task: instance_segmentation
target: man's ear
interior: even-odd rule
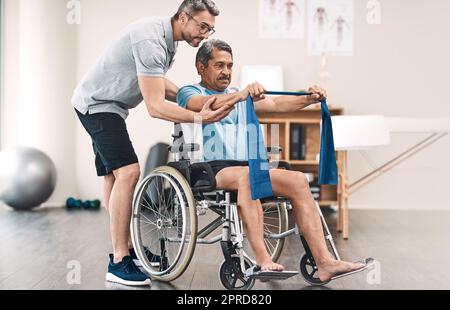
[[[205,67],[203,63],[199,62],[197,64],[197,70],[199,75],[202,75],[204,72],[206,68]]]
[[[182,12],[179,17],[179,20],[183,25],[186,24],[189,19],[186,12]]]

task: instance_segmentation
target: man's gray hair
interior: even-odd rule
[[[231,46],[227,43],[221,40],[216,39],[212,39],[207,41],[206,41],[200,48],[197,53],[196,58],[196,64],[201,63],[206,67],[208,67],[208,63],[212,58],[212,54],[214,49],[218,49],[220,51],[225,51],[231,54],[233,58],[233,54]]]
[[[195,15],[195,14],[200,12],[207,11],[212,15],[217,17],[220,13],[220,12],[215,3],[211,0],[184,0],[182,4],[180,6],[175,16],[174,17],[178,20],[180,15],[182,12],[186,12],[191,15]]]

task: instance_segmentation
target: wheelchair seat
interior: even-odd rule
[[[196,187],[200,187],[209,186],[209,181],[205,180],[197,180],[194,184],[193,186]]]

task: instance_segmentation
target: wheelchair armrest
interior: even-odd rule
[[[186,143],[188,144],[173,145],[169,147],[169,152],[174,153],[194,152],[200,150],[200,145],[196,143]]]
[[[216,181],[214,173],[211,167],[208,163],[195,163],[191,165],[191,171],[198,170],[199,170],[203,171],[207,173],[209,185],[194,187],[192,189],[193,191],[204,192],[210,192],[216,190]]]
[[[266,149],[268,154],[277,155],[275,154],[280,154],[283,150],[283,148],[279,146],[275,146],[277,147],[267,147]]]
[[[288,162],[284,161],[273,161],[271,162],[270,163],[270,167],[271,169],[278,168],[284,168],[286,170],[293,170],[291,166]]]

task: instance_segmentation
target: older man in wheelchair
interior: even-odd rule
[[[151,215],[161,211],[161,206],[151,201],[169,200],[179,204],[192,198],[202,201],[205,197],[201,190],[202,184],[195,188],[197,182],[215,178],[203,189],[216,190],[216,198],[208,205],[213,211],[224,202],[231,202],[230,195],[221,198],[217,190],[236,194],[237,213],[233,215],[233,208],[221,212],[225,230],[233,226],[230,236],[235,237],[242,233],[236,221],[242,220],[247,238],[254,256],[252,262],[237,260],[234,267],[251,270],[233,278],[236,271],[233,267],[223,265],[221,269],[221,277],[229,277],[229,282],[221,278],[222,282],[235,284],[224,285],[228,288],[236,288],[235,280],[261,274],[270,280],[270,273],[282,275],[285,267],[273,261],[279,256],[270,255],[266,235],[263,209],[261,200],[252,200],[248,162],[245,157],[245,126],[240,126],[245,122],[246,100],[248,96],[253,97],[255,112],[294,112],[326,99],[326,91],[316,86],[309,89],[310,95],[306,97],[294,97],[290,96],[270,97],[264,95],[265,90],[262,85],[255,83],[240,91],[229,87],[232,77],[233,61],[232,48],[226,43],[219,40],[209,40],[199,49],[196,59],[196,66],[201,79],[199,84],[186,86],[180,89],[177,100],[180,106],[195,111],[200,111],[205,103],[213,101],[213,110],[227,105],[230,111],[229,116],[217,123],[201,126],[203,142],[203,163],[193,164],[188,167],[179,163],[173,165],[187,181],[186,186],[179,180],[177,172],[166,168],[154,172],[167,178],[153,181],[153,190],[147,190],[144,199],[152,211],[147,214],[144,221],[153,223],[162,232],[164,217]],[[367,268],[369,260],[355,263],[341,261],[319,208],[311,195],[308,178],[301,172],[284,169],[271,169],[269,172],[274,195],[285,199],[293,209],[297,226],[301,231],[301,240],[308,255],[301,264],[302,274],[312,284],[324,284],[334,279],[361,271]],[[198,242],[209,243],[201,238],[212,229],[207,228],[197,233],[192,232],[198,227],[193,227],[192,223],[201,211],[197,207],[188,219],[184,215],[183,220],[184,227],[191,224],[191,231],[186,234],[182,233],[189,230],[179,228],[172,238],[165,236],[166,240],[180,240],[186,247],[176,247],[174,252],[189,251],[192,241],[186,235],[195,235]],[[160,261],[159,272],[152,272],[152,276],[164,280],[172,280],[180,275],[180,272],[169,277],[167,271],[172,267],[176,269],[174,262],[164,265],[165,257]],[[141,213],[134,211],[133,240],[143,249],[141,222],[142,209]],[[165,256],[171,243],[158,238],[156,252]],[[221,244],[226,260],[240,255],[235,251],[227,252],[226,248],[232,247],[233,243],[229,242]],[[143,186],[148,189],[152,186],[148,182],[140,188],[140,195],[135,195],[135,205],[143,200]],[[179,198],[166,197],[170,186],[159,184],[165,182],[176,186],[170,191],[178,193]],[[196,149],[194,145],[187,144],[182,151],[185,154]],[[277,231],[279,239],[287,236],[286,229]],[[279,208],[271,209],[280,217],[285,210]],[[326,240],[331,241],[332,252],[331,254]],[[182,173],[190,166],[189,173]],[[284,219],[278,218],[278,224],[280,224]],[[162,210],[168,214],[174,211]],[[193,194],[185,187],[192,188]],[[311,271],[306,271],[307,266],[311,267]],[[272,203],[277,203],[276,197]]]

